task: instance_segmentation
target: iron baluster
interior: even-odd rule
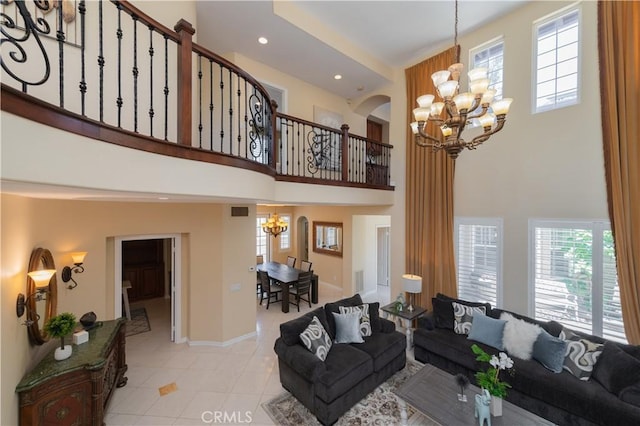
[[[87,87],[85,76],[85,33],[86,7],[85,0],[81,0],[79,4],[78,9],[80,14],[81,30],[81,79],[79,87],[81,94],[81,113],[84,117],[85,113],[85,102]]]
[[[244,121],[244,129],[245,131],[244,138],[247,143],[249,141],[248,132],[248,118],[247,109],[248,101],[247,94],[249,89],[248,88],[247,81],[245,78],[244,83],[244,102],[245,106]],[[248,155],[250,152],[247,153],[247,158],[249,158]],[[250,154],[253,155],[253,153]]]
[[[163,93],[164,93],[165,109],[164,132],[164,140],[168,142],[168,96],[170,92],[168,84],[168,35],[164,34],[165,60],[165,83]]]
[[[153,40],[153,35],[154,27],[151,25],[149,25],[149,50],[148,50],[150,62],[149,78],[150,80],[150,105],[148,114],[150,119],[150,136],[153,137],[153,119],[154,115],[153,100],[153,59],[154,55]]]
[[[103,1],[99,0],[99,54],[98,58],[99,72],[99,118],[102,123],[104,120],[104,69],[105,61],[104,57],[103,34]]]
[[[220,153],[224,152],[224,125],[223,127],[224,119],[224,90],[223,71],[223,67],[220,63],[220,82],[219,84],[221,96],[220,101],[220,131]]]
[[[123,102],[121,89],[122,85],[121,70],[122,43],[122,38],[123,34],[121,25],[121,21],[122,5],[118,2],[116,5],[118,12],[118,16],[117,21],[118,27],[116,31],[117,41],[117,56],[118,54],[117,63],[117,76],[118,94],[117,98],[116,103],[118,109],[117,114],[117,125],[120,129],[121,125],[121,113]]]
[[[209,63],[210,91],[210,101],[209,105],[210,125],[210,148],[213,152],[213,125],[214,127],[213,118],[214,107],[213,98],[213,63],[212,59],[209,59]]]
[[[198,85],[199,89],[198,90],[199,100],[198,104],[199,118],[198,130],[199,134],[199,148],[202,149],[202,132],[203,128],[202,121],[202,79],[203,75],[202,70],[202,56],[200,53],[198,56]]]
[[[63,9],[60,1],[58,8],[58,26],[56,34],[56,38],[58,42],[59,58],[59,106],[64,109],[64,47],[65,35],[63,29]]]
[[[240,155],[242,151],[241,150],[241,122],[239,114],[238,115],[238,126],[237,133],[238,151],[237,151],[239,156]],[[241,97],[240,82],[240,78],[238,75],[238,86],[237,90],[238,108],[238,114],[241,110],[241,106],[240,101]],[[246,155],[245,153],[245,157],[247,157]]]
[[[232,142],[233,138],[233,106],[232,108],[233,102],[233,75],[231,69],[229,69],[229,111],[228,109],[229,115],[229,154],[233,154],[233,146]]]
[[[138,55],[137,54],[137,29],[138,15],[132,15],[133,25],[133,65],[132,70],[133,80],[134,112],[134,132],[138,133],[138,80],[139,70],[137,64]]]

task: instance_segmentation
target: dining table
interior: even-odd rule
[[[278,262],[270,261],[256,265],[256,271],[266,271],[270,279],[275,281],[281,285],[282,289],[282,313],[289,313],[289,286],[297,282],[300,273],[305,271]],[[311,303],[318,304],[318,276],[314,274],[312,278],[311,293]]]

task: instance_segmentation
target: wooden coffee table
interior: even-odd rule
[[[459,389],[455,382],[454,376],[427,363],[420,371],[410,378],[395,392],[398,397],[403,413],[402,417],[406,425],[406,407],[405,403],[410,405],[418,411],[441,425],[466,425],[471,426],[478,425],[478,420],[474,417],[475,395],[480,393],[480,389],[472,384],[465,389],[468,402],[459,402],[457,396]],[[553,425],[553,423],[504,400],[503,405],[503,415],[498,417],[491,417],[491,426],[513,425],[526,426]]]

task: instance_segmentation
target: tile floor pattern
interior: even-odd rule
[[[227,424],[250,423],[245,413],[250,413],[251,425],[270,425],[274,424],[260,405],[285,391],[280,385],[276,354],[273,349],[274,343],[279,334],[279,324],[332,301],[340,299],[342,295],[339,289],[321,285],[319,303],[311,308],[303,304],[299,315],[294,305],[288,314],[282,313],[279,304],[272,304],[268,312],[264,306],[257,305],[257,336],[226,347],[206,347],[172,343],[169,338],[170,322],[169,300],[155,299],[134,306],[143,306],[147,309],[152,331],[128,337],[126,346],[128,370],[128,384],[116,390],[106,410],[105,425],[189,425],[222,424],[223,418],[213,419],[215,415],[237,416],[229,418]],[[160,396],[159,387],[176,384],[176,391]],[[388,304],[388,295],[381,292],[379,296],[366,299]]]

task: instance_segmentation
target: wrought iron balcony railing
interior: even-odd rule
[[[195,31],[189,22],[180,19],[172,31],[126,1],[104,1],[0,0],[2,42],[2,109],[42,123],[104,141],[167,155],[246,168],[273,175],[277,180],[390,189],[390,155],[392,146],[350,134],[347,125],[334,129],[280,113],[264,87],[245,71],[218,55],[191,41]]]

